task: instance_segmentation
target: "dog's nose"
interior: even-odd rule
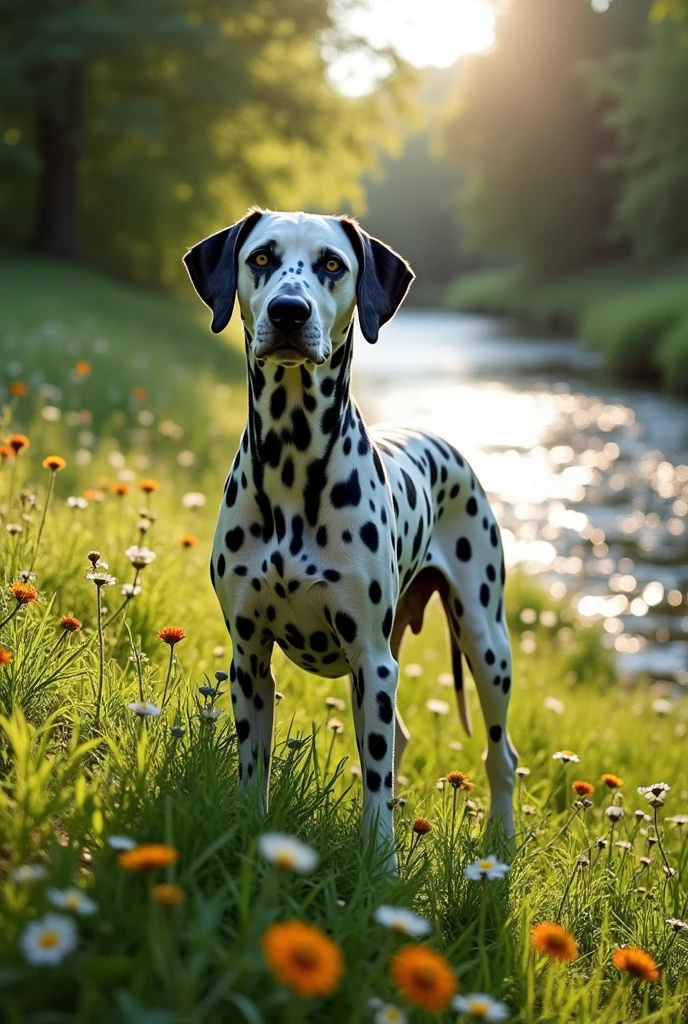
[[[306,298],[296,295],[277,295],[268,303],[267,312],[272,323],[282,331],[287,332],[298,330],[304,325],[311,315],[311,306]]]

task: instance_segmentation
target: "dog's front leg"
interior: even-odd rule
[[[374,840],[378,846],[387,846],[389,854],[389,866],[392,871],[397,868],[393,820],[395,707],[398,678],[398,666],[387,644],[376,651],[373,647],[346,653],[352,675],[352,705],[357,745],[361,763],[363,794],[363,831],[366,838]]]
[[[273,645],[247,649],[247,645],[243,643],[234,647],[230,673],[231,698],[234,712],[239,754],[239,778],[241,786],[248,786],[261,777],[264,808],[267,809],[274,714],[275,686],[270,664]]]

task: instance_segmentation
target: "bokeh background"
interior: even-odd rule
[[[444,432],[472,459],[497,508],[510,564],[538,578],[556,601],[572,596],[580,618],[596,623],[622,678],[651,677],[660,714],[688,683],[687,407],[682,396],[688,388],[688,7],[683,0],[121,0],[7,0],[0,29],[0,391],[23,426],[40,417],[47,444],[69,438],[75,485],[90,473],[92,489],[145,472],[170,473],[179,489],[218,495],[244,409],[241,354],[235,330],[213,339],[180,263],[185,248],[242,215],[249,204],[356,214],[366,228],[405,254],[418,275],[406,306],[373,349],[359,342],[356,389],[368,419],[402,419]],[[537,643],[526,617],[517,638],[524,654]]]

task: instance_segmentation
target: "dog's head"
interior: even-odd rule
[[[394,315],[405,296],[414,276],[407,263],[390,248],[363,231],[352,219],[302,214],[253,211],[234,225],[204,239],[187,252],[184,261],[195,290],[213,312],[211,328],[215,334],[223,330],[230,321],[237,292],[254,357],[292,366],[309,361],[318,365],[324,363],[344,341],[356,306],[362,333],[369,343],[377,341],[379,329]]]

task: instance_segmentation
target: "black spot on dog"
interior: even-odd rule
[[[501,725],[494,725],[489,728],[489,735],[491,739],[495,742],[500,742],[502,735],[502,729]]]
[[[377,527],[372,521],[368,521],[360,529],[359,534],[363,542],[372,552],[376,552],[378,550],[379,542],[379,536]]]
[[[494,582],[496,579],[496,571],[493,565],[488,564],[486,568],[486,574],[489,581]]]
[[[218,558],[217,565],[217,572],[220,577],[223,577],[225,572],[226,567],[226,563],[225,556],[221,553]]]
[[[361,498],[361,490],[358,472],[355,468],[347,480],[336,483],[332,488],[330,497],[332,504],[335,508],[356,507],[359,505]]]
[[[381,599],[382,593],[381,588],[379,584],[375,579],[370,584],[368,589],[369,597],[372,603],[378,604]]]
[[[389,694],[385,690],[381,690],[376,693],[376,700],[379,718],[383,723],[388,724],[392,722],[394,715],[392,700]]]
[[[468,501],[466,505],[466,513],[472,516],[476,516],[478,511],[478,507],[477,502],[474,496],[471,496]]]
[[[386,756],[388,749],[388,744],[386,738],[380,733],[371,732],[368,736],[368,750],[371,756],[376,760],[381,760]]]
[[[287,394],[284,385],[279,385],[272,394],[270,400],[270,413],[273,420],[279,420],[285,411],[287,398]]]
[[[390,674],[390,669],[386,666],[383,665],[378,667],[377,672],[378,677],[382,679],[388,678]]]
[[[381,785],[381,777],[379,773],[370,769],[368,769],[366,773],[366,784],[368,789],[372,792],[378,792]]]
[[[255,630],[255,625],[251,620],[243,616],[237,616],[236,621],[236,627],[240,637],[247,642],[251,638]]]
[[[466,562],[470,560],[472,556],[472,550],[470,542],[467,537],[462,537],[457,541],[456,548],[456,557],[461,561]]]
[[[491,665],[495,663],[495,655],[491,648],[486,650],[485,656],[485,660],[488,665]]]
[[[318,530],[316,536],[316,541],[319,547],[326,547],[328,542],[328,534],[327,527],[323,525]]]
[[[300,451],[305,451],[309,447],[311,440],[311,430],[304,412],[301,408],[297,408],[292,411],[291,415],[293,432],[292,434],[294,446]]]
[[[311,648],[315,651],[320,652],[326,652],[328,645],[327,635],[322,631],[317,631],[312,633],[309,640]]]
[[[498,537],[496,525],[492,524],[490,528],[490,540],[493,547],[498,547]]]
[[[511,679],[509,675],[505,675],[502,682],[502,689],[505,694],[509,691],[511,684]]]
[[[352,643],[356,637],[357,631],[357,625],[353,618],[344,612],[336,612],[335,619],[335,627],[346,643]]]
[[[225,536],[225,543],[228,549],[233,552],[237,552],[243,544],[244,538],[244,531],[239,525],[237,527],[227,532]]]
[[[393,622],[394,617],[392,608],[388,608],[383,621],[382,628],[383,634],[386,639],[388,639],[391,633]]]
[[[337,570],[331,569],[326,569],[323,574],[324,578],[330,582],[334,583],[340,581],[341,575]]]
[[[225,496],[225,503],[228,508],[232,508],[235,503],[238,489],[236,480],[232,477],[228,484]]]
[[[281,474],[281,481],[286,488],[290,488],[293,486],[294,478],[294,464],[292,458],[288,455],[283,464]]]
[[[479,596],[480,598],[480,602],[483,607],[487,608],[490,598],[490,590],[486,583],[481,584],[480,592]]]
[[[236,730],[239,743],[243,743],[250,735],[250,722],[246,719],[240,719],[236,721]]]
[[[305,647],[305,640],[302,634],[294,624],[290,623],[285,628],[285,636],[289,643],[294,647],[301,650]]]

